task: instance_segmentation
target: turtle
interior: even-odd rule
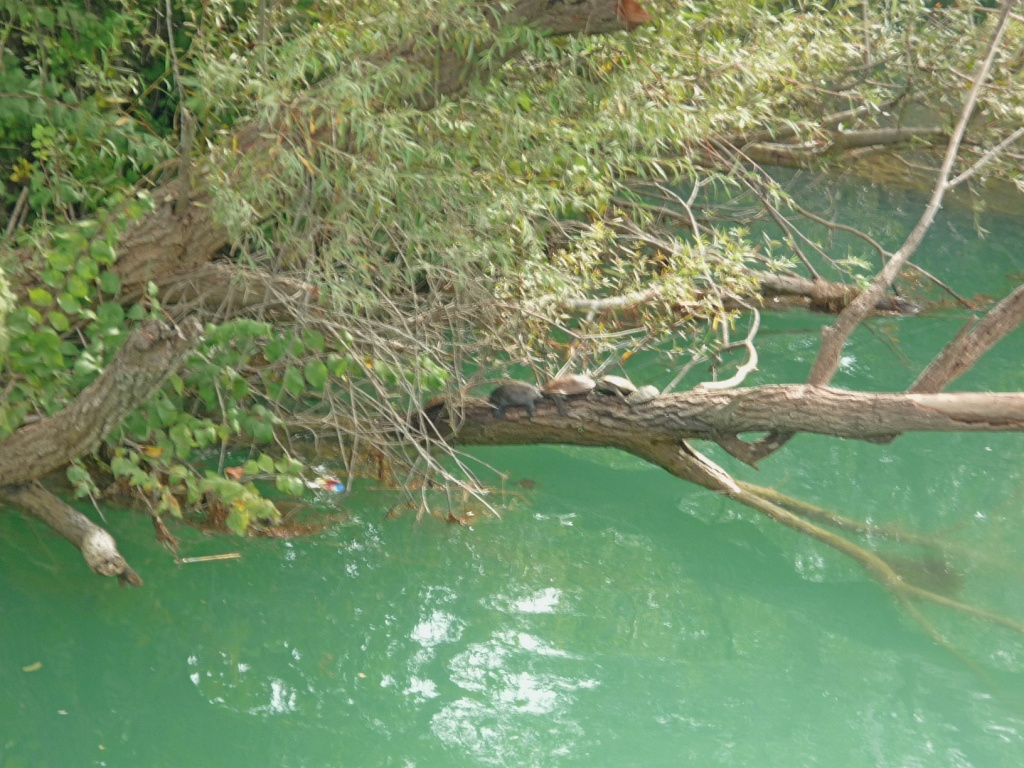
[[[560,415],[564,417],[568,416],[565,404],[566,399],[570,397],[582,397],[591,393],[598,384],[593,379],[585,375],[571,374],[551,379],[540,390],[543,395],[554,401]]]
[[[644,385],[624,398],[627,405],[634,406],[641,405],[652,401],[660,395],[659,389],[652,385]]]
[[[606,375],[597,380],[595,391],[599,394],[615,396],[623,400],[629,395],[635,392],[637,388],[633,383],[624,377],[612,375]]]
[[[507,380],[500,383],[490,394],[489,399],[490,404],[495,407],[495,419],[504,419],[506,408],[511,407],[521,407],[526,408],[528,416],[531,420],[535,413],[535,404],[543,399],[544,395],[534,386],[528,383],[515,380]]]

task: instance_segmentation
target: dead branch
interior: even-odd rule
[[[711,390],[720,390],[733,388],[742,383],[750,372],[757,370],[758,356],[754,342],[760,323],[760,314],[755,308],[748,308],[754,317],[746,338],[741,342],[734,344],[727,345],[723,350],[741,346],[747,350],[748,356],[746,362],[739,366],[736,372],[732,377],[723,380],[703,382],[697,385],[694,389]]]
[[[316,303],[319,297],[318,289],[311,284],[299,279],[246,268],[223,262],[212,262],[202,266],[193,273],[167,286],[162,297],[165,304],[174,306],[175,316],[197,313],[201,315],[228,318],[246,314],[253,314],[273,318],[296,317],[301,311]]]
[[[75,400],[59,413],[18,430],[0,444],[0,497],[51,527],[79,549],[91,569],[100,575],[116,576],[123,582],[139,587],[143,582],[120,554],[113,536],[33,481],[97,448],[105,435],[120,424],[128,413],[145,402],[175,369],[200,338],[201,326],[191,317],[179,327],[152,320],[146,321],[134,332],[97,380],[81,392]]]
[[[104,529],[96,525],[79,511],[68,505],[36,483],[0,488],[0,498],[16,506],[31,516],[43,522],[78,548],[92,571],[101,576],[116,576],[122,584],[140,587],[144,583],[119,552],[114,538]]]
[[[973,319],[966,324],[952,341],[939,353],[907,391],[915,393],[934,393],[939,392],[972,367],[980,357],[1006,335],[1018,327],[1024,318],[1024,286],[1020,286],[987,313],[981,321]]]
[[[831,134],[831,142],[825,151],[832,152],[838,152],[854,149],[874,146],[898,144],[917,138],[938,138],[946,135],[945,129],[937,127],[898,127],[849,131],[836,131]]]
[[[877,539],[884,539],[934,549],[944,549],[945,545],[934,536],[891,526],[881,526],[860,522],[795,498],[771,488],[740,481],[736,481],[741,488],[804,518],[862,536]]]
[[[967,180],[973,176],[983,167],[996,157],[1008,146],[1016,141],[1024,135],[1024,127],[1020,127],[993,148],[989,150],[968,169],[950,181],[948,187],[952,188]]]
[[[460,400],[457,420],[437,403],[419,415],[431,423],[429,435],[420,430],[420,439],[436,434],[463,444],[486,445],[555,444],[614,447],[633,452],[636,445],[668,442],[674,444],[684,439],[718,440],[723,436],[776,431],[790,433],[803,432],[876,442],[904,432],[923,431],[969,432],[1024,432],[1024,393],[974,393],[932,394],[855,392],[802,385],[772,386],[714,391],[698,389],[662,396],[646,404],[630,406],[615,398],[596,396],[572,400],[568,417],[560,416],[553,402],[539,402],[533,420],[518,408],[509,412],[504,419],[496,420],[490,403],[477,397]],[[314,431],[318,426],[310,420],[305,426]],[[409,419],[411,430],[418,421]],[[327,435],[326,424],[319,427]]]
[[[683,441],[674,446],[665,443],[637,455],[679,477],[726,496],[765,515],[774,521],[816,540],[850,557],[862,565],[868,573],[893,594],[932,637],[959,656],[959,652],[940,635],[931,623],[910,604],[911,599],[929,601],[1024,635],[1024,625],[1009,618],[968,605],[908,583],[881,557],[788,511],[746,488],[739,486],[726,472]]]

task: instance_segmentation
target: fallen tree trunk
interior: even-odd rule
[[[978,672],[979,668],[946,639],[914,603],[924,600],[1024,635],[1024,623],[913,584],[880,555],[780,505],[769,490],[734,480],[727,471],[692,448],[686,438],[701,438],[721,443],[748,431],[811,432],[858,439],[890,438],[896,433],[908,431],[1024,431],[1024,393],[969,393],[937,395],[850,392],[812,386],[770,386],[740,390],[700,390],[665,396],[633,408],[611,396],[571,400],[567,416],[561,416],[553,403],[541,402],[532,420],[519,408],[511,409],[505,419],[495,419],[491,404],[474,398],[460,403],[449,418],[446,405],[427,407],[411,425],[461,445],[554,443],[619,448],[696,485],[729,498],[858,561],[870,575],[892,593],[908,613],[937,642]]]
[[[570,401],[568,417],[559,416],[554,404],[547,400],[538,405],[535,419],[529,420],[521,409],[511,408],[506,419],[495,419],[492,405],[476,398],[464,401],[453,420],[444,409],[432,409],[426,416],[442,436],[452,436],[455,443],[500,445],[550,443],[616,447],[636,453],[639,446],[690,439],[718,440],[750,433],[776,432],[796,433],[805,432],[873,442],[910,431],[1024,431],[1024,393],[961,393],[933,394],[856,392],[805,385],[784,385],[726,390],[707,390],[699,387],[691,391],[662,396],[647,404],[631,407],[613,397],[593,397]]]

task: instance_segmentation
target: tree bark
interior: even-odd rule
[[[104,372],[69,405],[57,414],[19,429],[0,444],[0,487],[30,482],[96,449],[105,435],[114,428],[133,410],[147,400],[175,369],[185,355],[199,340],[201,329],[197,321],[189,319],[180,326],[172,326],[153,320],[147,321],[132,334]]]
[[[1020,286],[1004,299],[980,321],[971,320],[929,365],[907,391],[915,393],[930,393],[939,392],[974,365],[978,359],[1008,333],[1018,327],[1024,318],[1024,286]]]

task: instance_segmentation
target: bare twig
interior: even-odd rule
[[[732,388],[741,385],[748,374],[757,369],[758,355],[753,341],[758,331],[760,322],[760,313],[752,307],[748,310],[753,314],[753,320],[745,340],[733,345],[728,345],[725,349],[742,346],[748,350],[748,360],[740,366],[732,377],[718,381],[703,382],[697,385],[694,389],[713,390],[719,390]]]
[[[28,205],[29,192],[30,188],[26,185],[22,189],[13,209],[5,231],[6,238],[10,239],[13,233],[16,229]]]
[[[1001,142],[987,152],[973,165],[958,176],[948,182],[948,188],[952,188],[967,180],[977,173],[978,171],[997,156],[1005,148],[1016,141],[1024,135],[1024,126],[1022,126]]]

